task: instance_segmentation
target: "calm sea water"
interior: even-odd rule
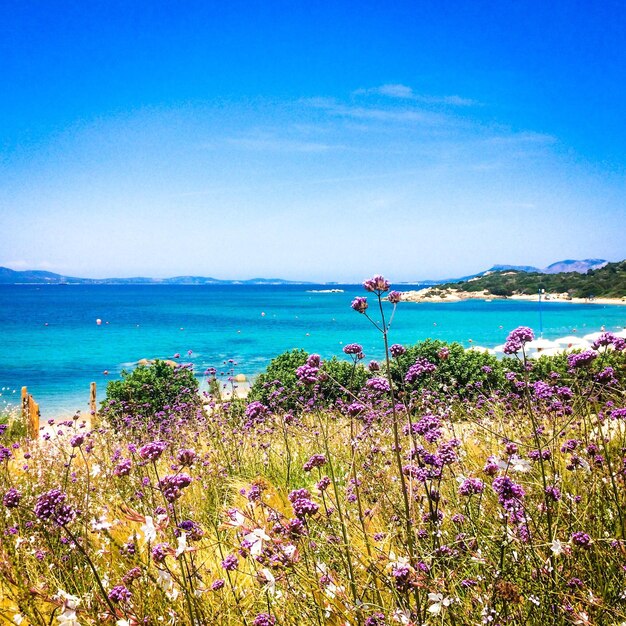
[[[20,386],[26,385],[41,405],[43,418],[87,409],[90,381],[96,381],[101,400],[106,382],[143,358],[170,358],[177,352],[201,374],[209,365],[225,371],[224,361],[235,360],[234,370],[251,376],[262,371],[273,356],[297,346],[326,357],[342,354],[342,345],[352,342],[362,343],[368,359],[382,356],[380,337],[366,319],[349,308],[352,297],[365,294],[359,285],[336,286],[345,293],[309,293],[327,286],[294,285],[274,286],[177,286],[143,285],[52,286],[0,285],[0,403],[18,400]],[[430,337],[444,340],[491,347],[503,342],[509,330],[523,324],[539,330],[540,312],[537,302],[491,301],[470,300],[456,303],[400,304],[392,326],[392,342],[411,343]],[[541,303],[544,338],[557,338],[577,329],[580,335],[601,329],[616,330],[626,325],[626,307],[559,303]]]

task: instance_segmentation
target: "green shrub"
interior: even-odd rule
[[[437,367],[435,371],[422,377],[408,388],[426,388],[436,390],[454,390],[462,397],[472,396],[479,392],[485,392],[492,389],[501,388],[506,385],[505,368],[501,360],[486,352],[466,351],[461,344],[429,339],[408,348],[404,354],[392,360],[391,372],[395,383],[401,387],[405,385],[404,379],[408,370],[418,358],[426,359]]]
[[[177,414],[193,412],[202,405],[198,394],[199,383],[192,370],[186,367],[173,366],[163,361],[157,360],[148,365],[141,365],[132,371],[122,371],[120,380],[108,382],[106,393],[106,397],[102,404],[102,414],[115,427],[120,426],[122,420],[126,415],[141,416],[147,420],[161,421],[167,418],[168,411],[177,407]]]
[[[250,401],[259,401],[266,405],[288,410],[298,410],[317,393],[316,405],[326,407],[331,405],[339,399],[349,400],[357,394],[368,378],[368,372],[362,365],[335,358],[322,362],[319,381],[315,388],[300,384],[296,374],[297,368],[305,364],[309,355],[303,349],[295,349],[279,355],[273,359],[264,373],[258,376],[253,385],[249,397]]]
[[[4,445],[23,439],[27,436],[27,426],[25,420],[22,420],[20,410],[16,407],[6,407],[0,407],[0,426],[1,424],[0,432],[3,432],[2,439]]]

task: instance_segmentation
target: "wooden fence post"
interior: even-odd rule
[[[21,389],[21,418],[23,422],[27,422],[26,421],[28,414],[28,394],[27,387],[23,386]]]
[[[90,407],[91,419],[95,421],[97,414],[97,402],[96,398],[97,394],[97,389],[96,382],[91,382],[90,387]]]
[[[28,397],[28,431],[30,439],[37,439],[39,431],[39,424],[40,414],[39,407],[38,403],[34,400],[33,396],[29,394]]]

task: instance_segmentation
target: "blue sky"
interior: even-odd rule
[[[534,2],[297,2],[24,2],[4,0],[0,7],[0,265],[98,277],[106,276],[202,274],[225,278],[272,276],[297,279],[357,281],[376,271],[399,281],[462,275],[499,263],[545,265],[559,259],[598,257],[616,260],[626,257],[626,80],[626,6],[621,0]]]

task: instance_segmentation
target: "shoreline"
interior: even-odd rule
[[[406,291],[401,293],[401,301],[416,303],[428,302],[435,303],[450,303],[474,299],[487,301],[496,300],[510,300],[539,302],[538,295],[532,294],[514,294],[510,296],[494,295],[485,290],[477,292],[458,291],[450,289],[442,290],[435,286],[415,291]],[[546,293],[542,295],[541,302],[549,303],[553,302],[577,304],[604,305],[626,305],[626,296],[619,298],[608,298],[602,297],[590,299],[586,298],[574,298],[565,293]]]

